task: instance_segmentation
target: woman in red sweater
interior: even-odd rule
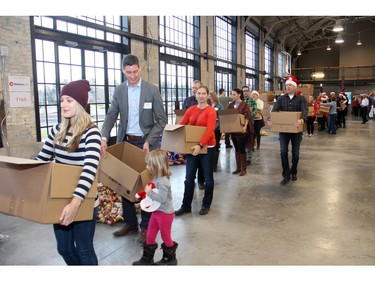
[[[186,213],[190,213],[194,192],[195,176],[200,163],[203,170],[205,184],[204,195],[201,209],[199,212],[200,215],[205,215],[209,212],[213,197],[214,183],[212,164],[212,160],[214,155],[216,142],[214,133],[216,125],[216,112],[214,108],[207,103],[209,95],[209,89],[205,86],[200,86],[196,93],[197,105],[192,106],[188,109],[180,122],[181,125],[203,126],[207,128],[206,132],[202,138],[200,143],[191,147],[192,154],[186,154],[186,172],[184,196],[181,208],[175,212],[175,216],[180,216]],[[199,154],[200,150],[205,146],[207,146],[207,154]]]
[[[235,148],[236,158],[236,170],[231,174],[240,174],[240,176],[244,176],[246,173],[247,159],[246,148],[248,146],[250,139],[250,132],[253,132],[254,130],[252,122],[252,119],[249,107],[247,103],[243,101],[242,95],[242,91],[239,89],[233,89],[231,94],[233,101],[229,104],[227,108],[230,109],[236,108],[240,114],[244,115],[245,119],[245,123],[243,127],[243,131],[239,133],[231,133],[231,137]]]

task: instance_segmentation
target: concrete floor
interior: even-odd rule
[[[278,136],[274,132],[262,138],[260,151],[254,151],[252,163],[245,177],[230,174],[234,169],[234,149],[228,149],[222,144],[218,170],[215,174],[215,187],[214,200],[208,215],[202,216],[198,215],[203,192],[196,188],[192,213],[174,219],[172,236],[179,244],[177,255],[179,265],[371,265],[375,265],[375,214],[374,165],[375,149],[374,144],[375,130],[375,122],[371,120],[368,124],[361,124],[360,119],[349,119],[345,129],[338,129],[337,135],[330,135],[324,132],[316,132],[313,137],[304,137],[301,146],[298,180],[284,187],[279,186],[281,175]],[[0,232],[9,235],[9,239],[0,243],[0,265],[64,265],[63,260],[57,253],[52,227],[1,214],[0,215]],[[111,234],[120,227],[120,223],[111,226],[98,223],[95,236],[95,246],[100,265],[129,265],[141,256],[142,248],[137,242],[138,234],[117,238]],[[183,195],[185,166],[172,166],[172,185],[175,210],[180,207]],[[155,259],[160,259],[162,251],[158,250]]]

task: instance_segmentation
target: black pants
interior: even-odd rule
[[[314,132],[314,125],[315,117],[308,117],[306,124],[307,128],[308,135],[309,134],[313,134]]]
[[[280,148],[280,152],[282,165],[282,175],[284,179],[290,179],[291,174],[297,175],[297,167],[299,160],[300,146],[302,139],[302,133],[279,133]],[[293,165],[289,166],[288,147],[290,142],[291,142],[292,148],[292,164]]]
[[[256,142],[258,147],[259,147],[261,139],[261,135],[260,134],[262,126],[262,120],[258,119],[260,120],[255,119],[257,120],[254,120],[254,138],[256,138]]]
[[[368,108],[367,106],[363,106],[362,108],[361,106],[361,115],[363,122],[361,123],[365,123],[368,122]]]
[[[341,127],[345,128],[346,124],[346,120],[345,119],[346,112],[343,110],[338,110],[337,113],[337,123],[339,127]]]

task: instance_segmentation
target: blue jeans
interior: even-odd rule
[[[98,213],[98,206],[93,211],[93,219],[89,221],[82,221],[74,222],[67,226],[63,226],[59,224],[54,224],[53,227],[57,243],[57,247],[58,253],[62,256],[64,260],[67,265],[98,265],[98,260],[94,248],[93,241],[95,230],[96,224],[96,220]]]
[[[282,166],[282,175],[284,179],[290,179],[290,175],[292,174],[296,175],[297,173],[297,167],[299,160],[300,145],[302,140],[302,133],[279,133],[280,149],[281,160]],[[292,164],[290,168],[289,163],[288,150],[289,142],[291,142],[292,146]]]
[[[130,201],[122,196],[122,200],[123,214],[124,222],[128,224],[130,227],[135,226],[138,224],[137,214],[136,211],[135,207],[134,202]],[[146,212],[142,210],[141,213],[141,219],[140,228],[147,229],[148,225],[151,215],[151,213],[147,212]],[[128,142],[137,147],[143,150],[143,146],[145,142],[145,138],[137,140],[127,141]]]
[[[331,114],[330,113],[329,118],[328,133],[336,134],[336,119],[337,115],[335,114]]]
[[[193,198],[194,193],[195,181],[196,173],[199,166],[202,170],[205,184],[204,195],[202,203],[202,207],[210,208],[213,199],[214,183],[212,164],[213,159],[216,148],[212,147],[213,148],[208,148],[207,154],[200,154],[196,156],[189,154],[186,155],[186,170],[185,187],[183,200],[181,208],[185,210],[191,210],[191,206]]]

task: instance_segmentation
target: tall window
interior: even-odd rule
[[[129,51],[126,45],[116,43],[112,41],[127,42],[118,35],[115,36],[116,30],[112,33],[101,29],[102,24],[118,29],[113,17],[102,17],[98,19],[88,18],[84,21],[73,18],[45,17],[34,17],[34,31],[35,37],[34,41],[36,77],[35,82],[36,91],[35,99],[36,107],[37,133],[39,142],[45,140],[51,127],[61,121],[59,102],[59,95],[62,87],[69,82],[74,80],[85,79],[89,81],[91,89],[89,96],[89,105],[87,109],[95,123],[101,128],[116,86],[122,82],[121,57]],[[117,126],[114,126],[110,136],[117,136]],[[52,30],[45,35],[45,28]],[[109,42],[98,39],[109,38]],[[72,33],[66,41],[67,33]],[[87,36],[95,38],[87,40]],[[110,19],[109,24],[105,19]],[[90,27],[85,26],[86,22]]]
[[[272,46],[268,43],[266,41],[265,46],[265,58],[264,56],[265,64],[265,70],[266,74],[265,75],[264,90],[267,91],[272,91],[273,89],[273,68],[274,64],[273,59],[273,51]]]
[[[220,88],[224,88],[229,94],[233,88],[237,87],[236,74],[236,68],[235,64],[237,59],[236,54],[236,33],[237,23],[235,17],[226,17],[216,16],[214,19],[214,43],[215,57],[220,60],[215,61],[215,87],[217,92]]]
[[[259,90],[259,79],[258,75],[259,65],[259,49],[258,45],[259,41],[255,35],[248,31],[246,31],[245,34],[245,42],[246,70],[246,85],[250,87],[251,90]]]
[[[175,118],[174,109],[182,109],[182,104],[185,99],[191,95],[191,88],[194,80],[199,80],[199,58],[192,51],[199,51],[199,17],[189,16],[161,16],[159,20],[160,41],[164,42],[171,45],[171,47],[160,46],[160,85],[162,98],[164,102],[169,124],[175,124]]]

